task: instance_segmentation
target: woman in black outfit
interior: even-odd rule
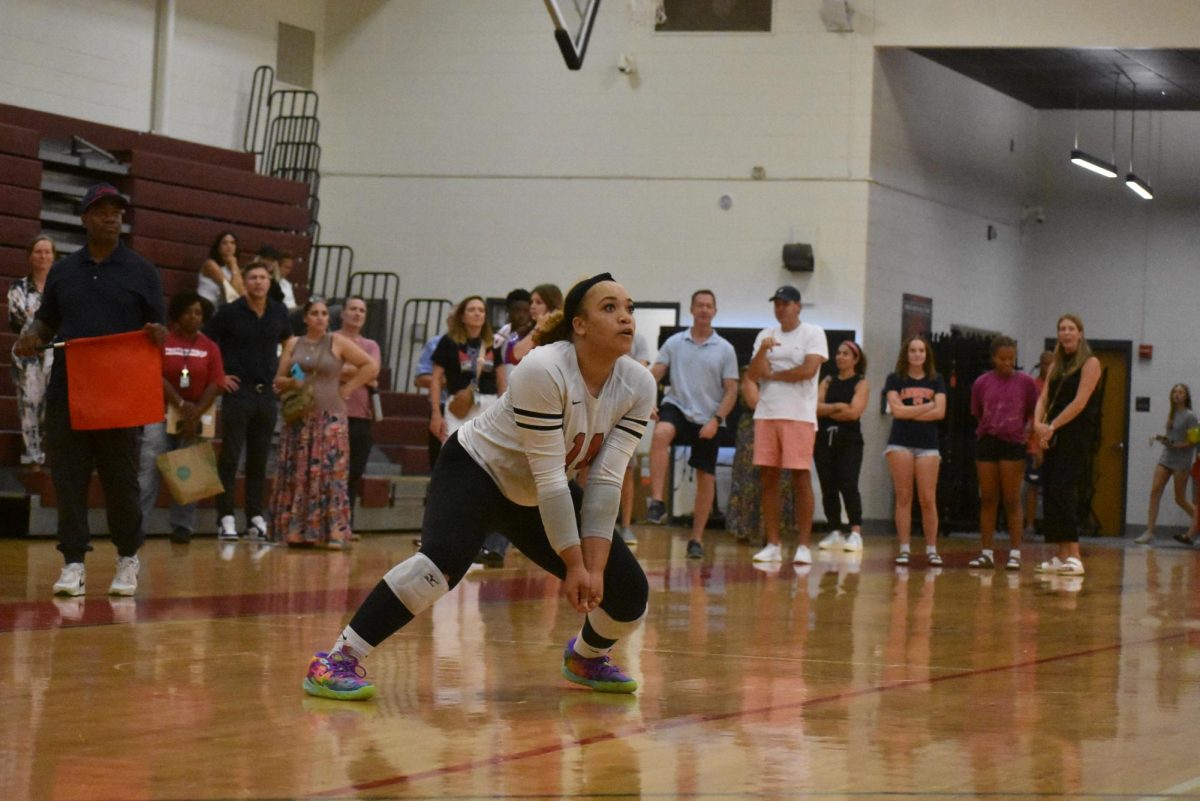
[[[1092,461],[1090,455],[1094,447],[1099,416],[1100,393],[1095,392],[1102,373],[1099,361],[1092,353],[1085,338],[1082,320],[1075,314],[1063,314],[1057,324],[1058,339],[1050,372],[1039,398],[1035,414],[1035,429],[1046,454],[1041,468],[1046,541],[1057,544],[1057,553],[1052,560],[1039,564],[1038,572],[1077,576],[1084,574],[1079,545],[1079,521],[1080,491]]]
[[[867,361],[859,345],[850,339],[839,344],[835,358],[837,373],[822,380],[818,389],[818,432],[814,452],[814,459],[822,494],[823,507],[831,533],[821,540],[818,547],[825,550],[861,551],[863,546],[861,537],[862,505],[858,485],[863,453],[860,419],[868,404],[869,388],[865,375]],[[844,536],[841,532],[841,509],[844,500],[850,533]]]

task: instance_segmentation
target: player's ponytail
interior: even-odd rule
[[[550,312],[543,316],[532,334],[534,345],[543,345],[555,342],[569,340],[572,332],[568,321],[563,310],[559,309]]]

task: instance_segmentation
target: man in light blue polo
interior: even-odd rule
[[[687,557],[703,558],[702,536],[712,509],[715,493],[715,469],[718,451],[716,436],[736,402],[738,378],[736,355],[733,346],[713,330],[712,321],[717,311],[715,295],[711,290],[701,289],[692,294],[690,309],[694,324],[688,329],[671,336],[660,349],[656,361],[650,369],[659,382],[669,372],[669,390],[659,411],[651,445],[651,497],[648,501],[647,523],[665,523],[666,513],[663,495],[671,444],[691,446],[690,464],[697,472],[695,507],[691,537],[687,544]]]

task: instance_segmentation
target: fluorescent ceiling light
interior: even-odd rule
[[[1118,174],[1116,166],[1077,149],[1072,149],[1070,159],[1072,163],[1107,178],[1115,178]]]
[[[1133,192],[1144,200],[1148,200],[1153,199],[1154,195],[1151,186],[1131,172],[1126,175],[1126,186]]]

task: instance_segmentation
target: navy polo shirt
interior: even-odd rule
[[[264,312],[260,317],[249,305],[246,298],[242,297],[221,307],[204,328],[204,333],[219,345],[226,375],[236,376],[240,381],[240,387],[245,388],[260,384],[270,386],[274,380],[278,364],[278,345],[292,336],[287,310],[283,303],[268,298]]]
[[[116,249],[101,262],[95,261],[87,245],[56,263],[47,276],[42,303],[35,318],[48,326],[57,341],[122,333],[142,329],[146,323],[165,323],[164,293],[158,271],[152,264],[122,243],[118,243]],[[67,398],[65,358],[55,358],[47,392],[47,400],[63,401]]]

